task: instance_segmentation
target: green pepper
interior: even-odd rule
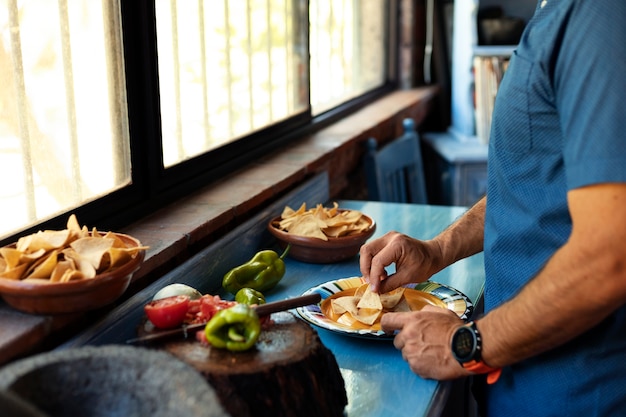
[[[251,288],[246,287],[241,289],[236,293],[235,297],[235,301],[242,304],[251,305],[255,304],[258,305],[265,304],[266,302],[264,295],[262,293]]]
[[[258,339],[261,331],[260,320],[255,310],[249,306],[244,304],[238,304],[232,307],[218,311],[210,320],[205,327],[205,334],[207,339],[211,345],[217,348],[225,348],[231,351],[244,351],[252,348]]]
[[[242,288],[250,288],[262,292],[269,290],[275,287],[285,274],[285,267],[284,258],[290,249],[288,245],[280,256],[274,250],[264,250],[257,253],[250,261],[231,270],[224,276],[222,284],[224,289],[234,295]]]

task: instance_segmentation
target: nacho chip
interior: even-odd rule
[[[66,259],[70,259],[74,262],[75,269],[81,272],[85,278],[91,278],[95,277],[96,273],[96,268],[93,264],[91,260],[85,257],[81,254],[72,248],[68,248],[63,251],[63,253]]]
[[[380,301],[382,305],[383,309],[391,310],[402,300],[405,288],[401,287],[386,293],[380,295]]]
[[[75,270],[76,268],[74,263],[71,259],[62,260],[57,262],[57,264],[54,269],[50,276],[50,282],[61,282],[61,280],[67,270]]]
[[[59,282],[67,282],[85,279],[86,278],[82,272],[77,270],[69,269],[67,269],[63,274],[60,279]]]
[[[354,316],[355,319],[360,322],[367,325],[372,325],[376,322],[383,312],[382,309],[364,308],[359,308],[357,315]]]
[[[68,219],[67,223],[66,224],[67,230],[68,230],[73,234],[78,235],[81,233],[81,229],[82,229],[79,223],[75,214],[71,214]]]
[[[406,298],[403,297],[393,308],[392,311],[397,312],[408,312],[412,311],[412,309],[408,302]]]
[[[329,299],[330,305],[330,311],[327,311],[337,323],[353,328],[361,329],[366,328],[380,327],[380,319],[386,312],[411,311],[411,308],[404,295],[405,288],[399,288],[384,294],[379,294],[371,291],[370,285],[365,283],[351,290],[345,290]]]
[[[355,316],[358,312],[358,308],[357,305],[359,301],[359,298],[354,296],[345,296],[331,299],[331,307],[334,314],[340,315],[347,312]]]
[[[290,227],[289,232],[295,235],[301,236],[312,237],[318,238],[324,240],[329,240],[322,230],[323,223],[322,223],[312,215],[304,215],[306,216],[301,216],[293,222],[293,223]]]
[[[26,274],[26,278],[49,278],[52,273],[58,262],[58,255],[60,251],[56,250],[49,253],[46,257],[42,257],[40,261],[35,263],[31,266]]]
[[[21,264],[23,265],[19,265],[14,268],[10,269],[6,269],[4,272],[0,273],[0,278],[5,278],[14,280],[18,280],[22,277],[28,266],[28,264]]]
[[[283,210],[280,221],[275,224],[279,229],[294,235],[319,238],[326,241],[330,237],[340,237],[364,232],[371,226],[360,211],[352,210],[346,210],[340,211],[338,203],[334,202],[332,208],[326,208],[322,204],[318,204],[313,208],[307,210],[304,202],[297,211],[287,206]]]
[[[343,314],[335,321],[339,324],[341,324],[347,327],[354,328],[358,326],[359,322],[355,319],[353,315],[346,312],[346,313]]]
[[[133,254],[138,251],[131,248],[112,247],[105,253],[103,258],[102,263],[106,263],[106,269],[111,269],[123,264],[127,262],[132,258]],[[101,268],[103,266],[101,263]]]
[[[94,278],[99,274],[110,271],[128,262],[139,252],[148,248],[147,246],[127,247],[124,241],[114,232],[101,233],[94,227],[91,231],[85,226],[80,226],[75,215],[71,214],[67,222],[67,229],[58,231],[41,231],[22,237],[16,242],[15,247],[9,246],[0,248],[0,278],[4,278],[16,280],[27,280],[31,282],[66,282],[74,280]]]
[[[381,311],[383,310],[383,306],[381,302],[379,294],[371,291],[369,284],[365,284],[365,290],[358,303],[357,306],[360,309],[365,309]]]
[[[112,247],[115,242],[113,239],[110,239],[98,237],[86,237],[77,240],[71,243],[70,246],[79,256],[82,260],[87,261],[96,271],[100,266],[101,261],[105,253]]]
[[[12,269],[19,265],[23,253],[17,249],[6,247],[0,248],[0,255],[4,260],[5,265],[7,269]]]
[[[21,246],[19,239],[16,248],[22,252],[29,253],[35,252],[41,249],[47,250],[58,249],[64,247],[68,241],[70,236],[70,231],[66,229],[67,230],[54,231],[50,230],[40,231],[31,236],[31,237],[28,241],[24,240]]]

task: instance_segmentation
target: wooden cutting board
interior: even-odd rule
[[[204,345],[190,338],[186,340],[170,340],[159,343],[160,347],[196,369],[202,374],[216,391],[224,408],[234,417],[259,416],[291,416],[296,417],[342,416],[347,402],[344,382],[334,355],[322,343],[315,329],[289,312],[272,313],[273,324],[263,330],[254,348],[244,352],[233,352]]]

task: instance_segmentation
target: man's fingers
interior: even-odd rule
[[[456,313],[455,313],[451,310],[445,307],[438,306],[427,304],[421,310],[421,311],[426,312],[432,312],[446,314],[451,314],[455,316],[456,316]]]
[[[403,329],[406,318],[409,313],[399,312],[401,313],[394,313],[390,312],[383,315],[381,319],[381,326],[383,331],[391,333],[392,332],[402,330]]]

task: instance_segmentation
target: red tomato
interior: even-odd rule
[[[177,295],[153,301],[148,304],[144,307],[145,312],[149,320],[158,328],[172,328],[181,325],[186,317],[190,301],[190,297],[186,295]]]
[[[203,295],[200,299],[200,313],[196,317],[201,321],[209,321],[217,311],[230,307],[238,303],[234,301],[223,300],[217,295],[210,295],[206,294],[208,295]]]

